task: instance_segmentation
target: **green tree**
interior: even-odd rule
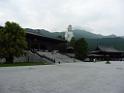
[[[76,42],[75,38],[73,37],[69,43],[70,46],[73,47],[75,46],[75,42]]]
[[[0,27],[0,58],[3,58],[3,49],[2,48],[4,44],[3,43],[3,36],[4,38],[3,33],[3,27]]]
[[[26,37],[25,34],[25,30],[18,25],[17,23],[11,22],[6,22],[5,25],[5,27],[1,28],[0,31],[0,57],[4,58],[6,59],[6,63],[13,63],[14,59],[14,57],[18,57],[24,54],[25,54],[25,50],[27,47]]]
[[[74,49],[75,54],[76,58],[83,60],[84,60],[84,59],[87,55],[88,49],[88,45],[84,38],[82,38],[80,39],[75,42]]]

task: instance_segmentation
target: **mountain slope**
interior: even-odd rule
[[[41,35],[51,37],[55,37],[55,35],[48,31],[43,29],[34,29],[26,28],[26,31],[29,32],[35,33]]]
[[[117,49],[122,50],[124,51],[124,39],[119,37],[115,37],[117,38],[105,38],[95,39],[91,39],[87,38],[86,41],[88,42],[88,46],[90,50],[91,50],[95,49],[98,45],[102,46],[106,46],[113,47]]]
[[[121,50],[124,50],[124,38],[118,37],[114,35],[105,36],[97,34],[96,34],[83,30],[75,29],[77,30],[73,30],[75,39],[84,38],[85,38],[88,43],[88,46],[91,51],[92,49],[96,48],[97,45],[110,46],[114,47]],[[39,34],[39,35],[43,35],[49,37],[56,38],[60,38],[64,37],[64,33],[66,32],[50,32],[46,30],[42,29],[31,29],[27,28],[26,31],[27,31]]]
[[[76,29],[77,30],[73,30],[73,31],[75,38],[79,38],[78,39],[83,37],[86,38],[90,38],[94,39],[99,38],[103,38],[104,36],[92,33],[84,30]]]

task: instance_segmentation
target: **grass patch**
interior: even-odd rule
[[[9,64],[0,64],[0,67],[8,67],[21,66],[28,66],[41,65],[48,65],[48,63],[46,62],[15,62],[17,63]]]

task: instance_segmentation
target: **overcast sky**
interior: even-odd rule
[[[23,27],[35,28],[44,29],[51,31],[65,31],[68,25],[70,24],[74,27],[78,27],[86,29],[94,33],[106,35],[112,34],[121,35],[121,36],[124,35],[124,0],[0,0],[0,25],[5,25],[3,24],[7,21],[13,21],[18,23]]]

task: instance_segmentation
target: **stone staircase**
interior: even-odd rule
[[[44,56],[52,60],[53,60],[54,63],[54,60],[56,64],[56,62],[67,63],[78,62],[79,60],[72,58],[69,57],[63,54],[56,52],[57,53],[53,52],[49,52],[37,51],[38,54],[42,56]]]

